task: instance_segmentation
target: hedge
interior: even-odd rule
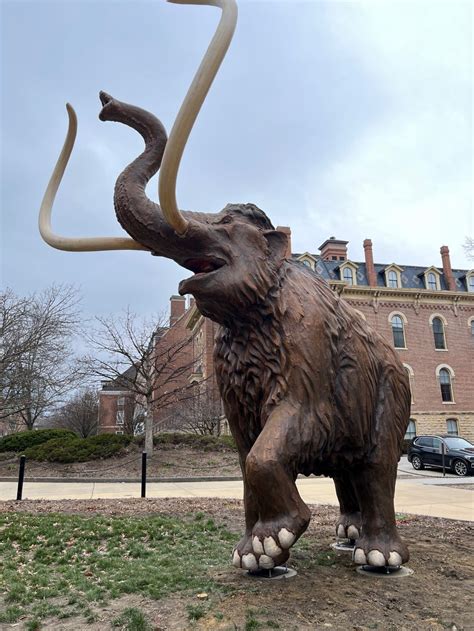
[[[183,446],[202,451],[220,451],[235,450],[236,446],[233,437],[229,435],[222,436],[202,435],[190,433],[169,433],[163,432],[154,436],[153,443],[156,446]],[[144,446],[144,436],[142,435],[135,438],[136,445]]]
[[[118,454],[130,443],[130,437],[125,435],[109,434],[100,434],[100,435],[84,438],[75,437],[60,438],[51,440],[46,443],[29,448],[25,452],[26,457],[33,460],[64,463],[83,462],[96,459],[104,459]]]
[[[73,431],[64,429],[44,429],[42,430],[24,431],[8,435],[0,439],[0,452],[22,452],[26,449],[39,445],[54,439],[70,439],[77,436]]]

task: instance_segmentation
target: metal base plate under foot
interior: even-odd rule
[[[253,571],[251,570],[246,571],[246,575],[252,578],[265,579],[277,580],[282,579],[286,579],[291,578],[297,575],[296,570],[285,566],[277,566],[269,570],[263,569]]]
[[[377,578],[381,578],[385,579],[390,578],[392,579],[397,578],[403,578],[411,575],[414,573],[412,569],[404,566],[376,566],[364,565],[356,568],[357,572],[362,575]]]
[[[343,539],[339,540],[335,541],[337,542],[331,544],[331,548],[338,551],[344,551],[353,552],[355,545],[355,540]]]

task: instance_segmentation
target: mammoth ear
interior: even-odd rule
[[[267,242],[270,251],[270,255],[272,259],[276,261],[280,261],[289,256],[288,249],[289,242],[287,234],[281,231],[274,230],[263,231],[263,235]]]

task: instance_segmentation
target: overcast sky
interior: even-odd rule
[[[292,226],[294,251],[315,251],[328,236],[349,240],[349,258],[363,261],[362,239],[373,238],[375,262],[440,266],[439,246],[449,244],[453,268],[470,268],[461,246],[466,236],[473,234],[472,109],[472,9],[470,1],[319,1],[257,2],[241,0],[235,37],[191,135],[179,173],[177,195],[181,208],[216,212],[229,202],[254,202],[278,225]],[[174,263],[141,252],[63,253],[42,243],[37,227],[37,212],[47,183],[68,128],[64,102],[71,102],[78,113],[79,129],[76,146],[53,211],[53,230],[68,236],[110,236],[122,234],[113,211],[113,185],[118,174],[142,149],[141,137],[125,126],[98,121],[100,90],[154,112],[170,130],[183,97],[217,24],[220,11],[211,7],[173,5],[162,1],[2,1],[2,282],[22,294],[56,283],[74,283],[82,288],[84,315],[114,313],[129,305],[142,314],[164,310],[180,279],[190,275]],[[149,196],[157,200],[156,177],[148,187]]]

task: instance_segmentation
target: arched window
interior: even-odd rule
[[[349,267],[345,267],[343,273],[343,278],[346,283],[350,285],[353,285],[353,275],[352,271]]]
[[[439,379],[441,391],[442,401],[445,402],[452,402],[453,400],[452,390],[451,373],[445,368],[439,369]]]
[[[416,422],[414,419],[410,419],[409,422],[404,438],[406,439],[404,440],[411,440],[415,438],[416,436]]]
[[[435,345],[435,349],[440,350],[446,350],[446,341],[445,339],[444,324],[440,317],[435,317],[432,321],[433,332]]]
[[[405,341],[404,326],[402,318],[398,315],[394,315],[391,319],[391,324],[392,328],[393,338],[395,348],[406,348]]]
[[[470,320],[470,327],[471,335],[474,336],[474,318]]]
[[[414,401],[414,373],[412,367],[407,364],[403,364],[404,367],[408,375],[411,398],[411,402],[413,405]]]
[[[398,277],[396,272],[392,270],[388,272],[388,286],[392,288],[397,288],[398,286]]]
[[[437,288],[436,276],[433,272],[429,272],[427,276],[427,288],[431,290],[436,290]]]
[[[469,275],[467,279],[468,291],[470,292],[474,292],[474,273],[470,275]]]
[[[450,435],[454,436],[458,436],[458,424],[456,419],[449,419],[446,421],[447,427],[447,434]]]

